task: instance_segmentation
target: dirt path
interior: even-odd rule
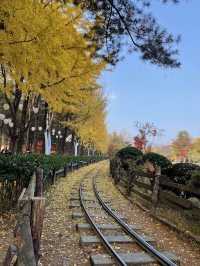
[[[15,226],[15,213],[9,212],[9,213],[1,215],[0,216],[0,266],[2,265],[2,261],[4,260],[7,250],[11,242],[12,244],[13,240],[13,230]]]
[[[177,254],[181,260],[181,266],[200,266],[200,248],[186,239],[183,239],[173,231],[164,225],[155,220],[146,213],[134,205],[133,205],[122,196],[112,183],[111,179],[108,176],[108,166],[107,162],[96,164],[80,169],[64,178],[61,178],[54,187],[52,187],[48,194],[48,205],[46,209],[46,212],[43,231],[41,253],[42,255],[40,265],[47,266],[68,266],[89,265],[89,255],[101,249],[100,245],[89,249],[90,251],[83,248],[79,245],[80,234],[75,229],[75,224],[85,219],[73,220],[71,216],[73,210],[69,208],[69,198],[74,186],[78,187],[80,180],[85,176],[92,175],[92,172],[96,172],[96,169],[100,168],[99,181],[98,185],[103,190],[105,195],[112,197],[112,206],[118,210],[123,216],[127,218],[129,223],[137,224],[143,227],[146,234],[151,236],[156,240],[158,248],[171,251]]]

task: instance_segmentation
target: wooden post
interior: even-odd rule
[[[66,176],[67,172],[67,165],[65,165],[64,168],[64,178]]]
[[[3,266],[14,266],[17,260],[17,249],[15,245],[10,245],[7,252],[6,256],[3,263]]]
[[[43,169],[37,167],[36,172],[36,182],[35,197],[32,198],[32,202],[31,219],[31,228],[33,243],[34,251],[36,262],[37,265],[40,255],[39,253],[40,249],[40,244],[44,218],[45,202],[45,198],[41,197],[43,196]]]
[[[38,197],[42,197],[43,195],[43,169],[42,169],[38,167],[36,170],[36,187],[34,196]]]
[[[31,213],[31,198],[34,196],[36,184],[36,177],[37,176],[33,175],[30,181],[29,185],[27,189],[22,191],[18,201],[18,208],[17,223],[15,231],[16,242],[18,258],[17,261],[17,266],[36,266],[36,264],[33,246],[32,236],[30,223]]]
[[[52,174],[52,185],[56,184],[55,183],[56,172],[55,169],[53,169]]]
[[[33,244],[34,251],[36,263],[37,266],[38,262],[40,255],[40,245],[42,232],[44,216],[45,208],[45,198],[41,197],[36,197],[32,198],[32,205],[31,224],[31,228]]]
[[[161,168],[158,166],[156,166],[155,171],[154,183],[152,193],[152,210],[155,214],[157,206],[159,197],[159,188],[160,182]]]
[[[31,199],[21,199],[19,203],[19,211],[17,221],[18,219],[18,221],[15,232],[17,251],[18,257],[17,262],[17,266],[36,266],[36,264],[33,246],[32,236],[30,224],[31,206]]]

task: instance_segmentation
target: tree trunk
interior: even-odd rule
[[[45,102],[45,110],[44,114],[43,127],[43,131],[45,132],[47,128],[47,122],[48,108],[48,103]],[[43,152],[45,155],[45,136],[43,133],[43,139],[42,137],[43,141]]]
[[[17,136],[14,134],[10,136],[10,143],[9,147],[10,145],[10,151],[13,153],[11,154],[15,154],[17,150]]]
[[[65,126],[64,131],[62,141],[61,153],[64,154],[65,154],[65,152],[66,150],[65,151],[66,145],[66,141],[65,143],[66,138],[68,135],[68,128],[66,127]]]
[[[21,153],[22,151],[23,146],[24,142],[25,131],[24,131],[20,132],[20,133],[19,137],[17,141],[17,145],[16,149],[17,153]]]

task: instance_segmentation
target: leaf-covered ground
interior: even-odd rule
[[[200,266],[200,247],[187,239],[183,238],[168,227],[154,219],[135,205],[132,204],[120,194],[118,190],[113,184],[108,172],[108,162],[103,162],[91,165],[80,169],[70,174],[63,178],[58,179],[55,185],[51,187],[46,195],[47,199],[46,204],[47,204],[44,222],[41,249],[41,254],[40,265],[45,266],[75,266],[81,265],[86,266],[90,265],[89,259],[90,255],[99,252],[106,252],[101,245],[82,247],[80,244],[80,232],[76,232],[76,224],[82,222],[86,222],[84,218],[72,220],[72,212],[81,209],[69,209],[69,200],[73,191],[78,194],[78,189],[81,179],[84,178],[88,181],[84,182],[88,189],[93,187],[89,184],[92,176],[98,172],[98,188],[103,191],[105,198],[111,198],[113,207],[128,220],[128,223],[138,225],[142,227],[145,234],[154,238],[159,249],[171,251],[177,254],[180,258],[181,262],[181,266],[186,266],[191,265],[196,266]],[[0,254],[2,259],[6,245],[12,241],[12,231],[14,224],[14,218],[10,219],[11,223],[6,223],[6,217],[0,220],[1,224],[0,237]],[[116,244],[115,248],[120,251],[121,247]],[[95,234],[92,232],[86,232],[90,234]],[[86,193],[93,194],[90,191]]]
[[[7,250],[9,246],[13,241],[13,231],[15,224],[15,214],[14,212],[10,212],[5,214],[0,214],[0,265],[2,265],[2,262],[6,254]]]
[[[71,192],[74,186],[77,187],[77,197],[78,195],[78,189],[80,181],[85,176],[90,173],[90,171],[95,169],[96,165],[90,165],[90,166],[82,168],[68,175],[64,178],[61,178],[54,187],[51,188],[47,196],[48,204],[46,208],[46,213],[44,223],[42,240],[41,253],[41,265],[49,266],[62,265],[87,265],[88,258],[79,244],[79,240],[80,236],[75,227],[76,223],[80,220],[72,220],[72,209],[69,209],[69,201]]]
[[[180,257],[182,266],[186,266],[191,265],[196,266],[200,266],[200,247],[190,241],[182,238],[168,227],[155,220],[146,213],[134,205],[133,205],[122,196],[113,184],[111,179],[108,176],[108,162],[104,162],[83,168],[58,181],[57,185],[50,190],[48,197],[48,203],[44,225],[42,245],[42,252],[41,265],[45,266],[50,265],[68,265],[72,266],[79,265],[89,265],[89,255],[98,252],[96,251],[102,252],[102,246],[86,247],[81,247],[79,243],[80,237],[80,233],[76,231],[75,227],[76,223],[85,221],[84,219],[74,220],[71,218],[72,210],[68,208],[71,191],[74,190],[74,186],[78,188],[81,178],[92,176],[96,170],[100,169],[98,176],[98,187],[102,189],[105,195],[112,198],[112,206],[127,218],[130,223],[142,226],[146,235],[152,236],[156,241],[158,248],[174,252]]]

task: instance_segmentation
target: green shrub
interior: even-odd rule
[[[161,167],[161,172],[164,173],[166,169],[170,168],[171,166],[172,168],[172,164],[169,159],[168,159],[164,156],[157,153],[152,152],[148,152],[150,153],[146,153],[143,157],[143,161],[145,162],[146,161],[152,162],[151,163]]]
[[[175,163],[171,168],[167,170],[167,174],[170,178],[172,180],[177,183],[182,184],[187,184],[189,180],[190,180],[192,176],[196,171],[200,171],[200,166],[190,163]]]
[[[131,159],[135,160],[142,159],[143,153],[141,151],[134,147],[128,146],[120,150],[116,153],[116,157],[117,156],[122,159]]]
[[[191,178],[189,182],[190,185],[195,188],[200,189],[200,170],[194,170],[194,171],[191,176]]]
[[[115,155],[115,157],[111,158],[110,163],[110,171],[111,175],[114,179],[116,183],[123,177],[128,178],[133,173],[131,173],[136,167],[138,163],[142,161],[142,159],[143,153],[139,150],[136,148],[129,146],[126,147],[118,151]]]
[[[62,168],[67,164],[73,162],[77,162],[84,161],[89,162],[92,160],[96,161],[103,158],[99,157],[91,156],[76,156],[78,157],[72,156],[53,155],[33,154],[24,154],[10,155],[0,154],[0,178],[8,178],[21,179],[26,186],[28,184],[29,180],[37,166],[41,167],[44,171],[44,175],[47,176],[52,169],[56,171]]]

